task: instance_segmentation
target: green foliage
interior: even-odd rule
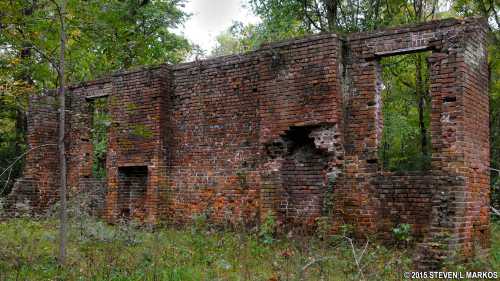
[[[499,15],[500,9],[500,1],[474,0],[455,0],[452,4],[452,11],[453,15],[464,16],[475,16],[479,15],[488,19],[490,30],[489,38],[490,42],[488,49],[489,56],[488,59],[490,74],[490,83],[489,87],[490,97],[490,135],[491,157],[491,167],[500,171],[500,19]],[[491,201],[493,206],[500,209],[500,172],[491,171],[491,184],[492,188]]]
[[[121,1],[117,0],[107,1],[97,0],[87,1],[69,0],[67,6],[67,53],[69,82],[74,81],[88,80],[113,71],[139,65],[160,63],[165,61],[175,63],[183,59],[190,50],[189,45],[185,39],[171,32],[170,29],[175,28],[185,20],[186,16],[179,8],[182,2],[177,0],[169,1]],[[8,54],[14,58],[19,58],[21,51],[28,54],[19,59],[19,63],[29,75],[29,79],[38,89],[56,86],[56,72],[54,68],[58,63],[56,57],[59,44],[59,30],[55,5],[50,1],[38,1],[34,4],[28,1],[8,1],[0,4],[3,15],[0,19],[0,23],[3,27],[0,37],[0,46],[6,49]]]
[[[183,4],[183,0],[166,0],[150,1],[92,0],[86,1],[68,0],[65,17],[67,38],[66,55],[66,77],[69,83],[92,79],[118,70],[146,64],[177,63],[183,60],[192,49],[186,39],[173,33],[172,29],[177,27],[185,21],[187,15],[179,9]],[[57,12],[57,0],[26,1],[16,0],[14,1],[0,1],[0,160],[0,172],[26,149],[25,145],[27,97],[45,89],[57,87],[57,73],[60,38],[59,20]],[[2,190],[10,172],[11,179],[21,176],[22,160],[16,164],[13,170],[0,178],[0,185]],[[98,161],[102,159],[104,139],[99,138],[95,152]],[[102,177],[102,171],[94,164],[94,171]],[[0,196],[11,190],[8,184],[4,191],[0,191]]]
[[[298,280],[299,275],[308,280],[359,280],[358,268],[352,256],[351,246],[344,238],[331,246],[313,237],[274,240],[272,244],[262,244],[258,235],[229,232],[193,232],[182,229],[154,229],[131,224],[110,225],[87,217],[83,222],[78,219],[71,220],[69,231],[68,258],[69,267],[59,267],[55,258],[57,246],[57,222],[52,220],[44,221],[37,221],[18,219],[0,223],[0,280],[61,280],[229,280]],[[365,252],[360,262],[367,280],[401,280],[402,272],[409,271],[412,265],[410,256],[396,248],[388,248],[375,244],[369,244],[366,249],[361,245],[354,245],[357,253]],[[326,257],[322,262],[314,263],[303,272],[304,266],[314,260],[318,260]],[[492,258],[491,266],[495,265]]]
[[[382,95],[383,134],[379,152],[379,156],[385,169],[392,170],[424,170],[430,168],[430,112],[431,104],[428,89],[428,72],[426,60],[428,53],[421,53],[408,55],[387,57],[380,61],[382,69],[382,78],[384,83]],[[417,68],[420,68],[422,82],[417,84]],[[422,142],[422,134],[425,134],[426,146]],[[422,120],[420,120],[420,110],[422,110]],[[422,101],[422,108],[418,106]]]
[[[136,137],[143,138],[151,138],[153,135],[153,131],[145,125],[143,124],[134,124],[136,125],[132,125],[132,128],[131,135]]]
[[[263,43],[273,42],[314,33],[332,31],[343,33],[348,32],[372,30],[382,27],[424,21],[449,16],[448,12],[438,12],[439,1],[428,1],[422,0],[408,1],[404,0],[382,1],[363,0],[359,1],[303,0],[250,0],[250,6],[255,14],[261,18],[262,22],[256,25],[252,24],[245,26],[240,23],[236,23],[226,31],[220,34],[217,38],[218,46],[211,55],[224,55],[243,52],[257,48]]]
[[[307,280],[359,280],[358,268],[354,260],[351,245],[344,237],[352,237],[352,226],[344,225],[333,244],[316,237],[297,237],[274,239],[272,244],[262,243],[260,234],[209,230],[201,218],[199,232],[181,228],[155,228],[124,221],[111,225],[87,215],[76,213],[69,218],[68,267],[60,267],[55,258],[57,251],[57,219],[37,221],[30,219],[14,219],[0,223],[0,280],[105,280],[273,280],[295,280],[302,275]],[[401,280],[402,273],[412,268],[411,250],[403,250],[372,243],[355,245],[356,253],[365,253],[360,261],[366,280]],[[500,266],[500,225],[495,222],[492,226],[492,242],[491,255],[488,260],[476,260],[469,264],[448,265],[447,270],[492,271]],[[400,241],[407,241],[408,226],[400,225]],[[302,273],[303,266],[322,257],[324,261],[315,263]]]
[[[5,53],[2,53],[0,49],[0,174],[26,149],[25,140],[25,120],[24,109],[27,103],[27,93],[32,92],[32,87],[28,84],[22,81],[17,80],[15,76],[20,75],[21,71],[17,65],[19,61]],[[21,175],[23,164],[23,160],[16,162],[13,167],[0,176],[0,197],[9,193],[14,181],[13,180]],[[11,72],[9,68],[13,68],[16,70]]]
[[[327,174],[328,180],[326,189],[325,194],[323,200],[323,204],[322,215],[325,216],[332,216],[334,211],[335,204],[334,195],[334,189],[338,174],[337,172],[331,172]]]
[[[327,240],[327,238],[331,235],[332,227],[331,221],[332,221],[331,217],[325,216],[321,216],[323,217],[319,217],[316,219],[316,223],[317,229],[316,227],[315,235],[321,240]]]
[[[92,127],[91,131],[92,139],[91,141],[93,146],[93,176],[97,178],[106,178],[106,159],[108,136],[107,132],[109,127],[111,123],[111,120],[107,109],[108,105],[107,98],[99,98],[93,100],[92,105]]]
[[[399,241],[407,243],[411,241],[411,225],[409,224],[401,224],[391,230],[393,233],[396,240]]]
[[[491,200],[493,205],[498,209],[500,209],[500,170],[500,145],[500,39],[497,40],[491,39],[499,44],[493,44],[488,47],[489,56],[490,80],[490,134],[491,156],[491,167],[497,170],[491,172],[492,197]],[[497,29],[492,36],[500,37],[500,30]]]
[[[258,235],[260,239],[261,242],[268,245],[273,244],[274,241],[275,243],[275,238],[277,227],[277,223],[275,215],[270,211],[266,213],[264,218],[262,222],[259,227],[259,231]]]
[[[194,214],[192,217],[192,232],[196,232],[198,233],[208,229],[208,214],[206,213],[201,213],[199,214]]]
[[[340,232],[343,236],[348,237],[352,237],[354,233],[354,226],[350,224],[342,224],[340,228]]]

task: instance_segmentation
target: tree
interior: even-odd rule
[[[245,25],[240,22],[235,22],[229,29],[223,32],[216,37],[217,45],[211,53],[211,56],[217,56],[248,52],[256,49],[263,43],[267,41],[262,30],[260,30],[261,26],[252,24]]]
[[[139,65],[163,63],[179,63],[191,52],[191,47],[186,39],[170,31],[186,19],[187,15],[179,9],[185,0],[160,0],[156,1],[116,0],[67,0],[66,13],[66,83],[88,80],[119,70]],[[57,16],[53,1],[47,0],[10,0],[0,2],[0,122],[1,126],[0,145],[0,168],[4,168],[26,149],[25,141],[26,127],[26,111],[28,96],[44,89],[59,87],[59,81],[56,67],[59,62],[58,52],[60,43]],[[18,161],[12,170],[0,177],[0,183],[7,182],[0,195],[8,194],[15,178],[21,176],[22,161]]]
[[[66,11],[66,0],[62,0],[60,6],[55,0],[52,2],[56,5],[60,26],[60,52],[59,63],[56,68],[57,70],[59,81],[59,112],[60,116],[59,118],[58,147],[60,167],[60,200],[61,204],[60,211],[60,236],[59,259],[60,264],[64,265],[66,261],[66,251],[67,229],[67,208],[66,195],[67,185],[66,181],[67,177],[67,173],[65,149],[65,115],[66,111],[65,94],[65,64],[66,40],[66,25],[65,21]]]
[[[59,106],[59,125],[58,148],[60,164],[60,191],[61,211],[59,261],[61,265],[65,263],[66,257],[67,224],[66,203],[66,163],[64,137],[65,133],[65,88],[67,82],[89,79],[104,73],[137,65],[181,61],[191,48],[185,39],[172,33],[168,30],[182,22],[186,16],[178,7],[182,2],[177,0],[165,1],[109,1],[47,0],[17,1],[13,0],[0,2],[0,61],[5,68],[0,73],[1,89],[6,90],[0,98],[0,102],[14,104],[9,111],[17,114],[8,114],[5,119],[17,119],[24,114],[25,103],[27,95],[46,88],[58,88]],[[12,102],[20,91],[23,99],[20,105]],[[24,132],[18,132],[18,126],[16,122],[15,141]],[[12,157],[19,158],[18,151]]]

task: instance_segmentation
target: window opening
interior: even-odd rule
[[[108,132],[108,128],[110,124],[110,118],[107,105],[107,97],[100,97],[91,100],[91,110],[92,114],[91,123],[91,140],[93,149],[92,154],[93,158],[92,169],[92,173],[93,177],[98,178],[106,178],[106,160],[107,152]]]
[[[392,171],[420,171],[429,169],[431,160],[431,147],[430,124],[431,100],[429,89],[429,72],[427,59],[431,52],[420,52],[411,54],[384,57],[380,60],[382,84],[382,92],[381,90],[383,123],[382,138],[379,149],[379,157],[382,161],[382,169]]]

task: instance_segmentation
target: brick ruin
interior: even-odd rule
[[[485,20],[471,18],[462,20],[452,19],[348,35],[320,34],[267,45],[254,52],[174,65],[163,65],[123,72],[70,87],[67,99],[68,112],[67,135],[68,184],[71,190],[78,192],[91,185],[105,189],[101,215],[111,221],[121,216],[137,218],[149,222],[166,221],[176,223],[187,223],[195,214],[206,214],[212,222],[255,225],[270,211],[285,225],[314,225],[317,218],[327,213],[335,231],[343,224],[353,224],[357,236],[376,234],[383,240],[390,239],[392,229],[402,223],[411,224],[413,235],[419,240],[417,258],[423,266],[434,267],[447,257],[470,257],[489,253],[489,111],[486,28]],[[382,170],[377,152],[382,129],[380,57],[429,51],[431,109],[432,162],[430,171],[398,173]],[[44,209],[57,199],[58,177],[57,146],[44,146],[28,154],[23,178],[18,181],[10,198],[26,198],[39,209]],[[58,113],[55,93],[48,92],[30,98],[28,142],[31,148],[56,142]],[[95,179],[92,174],[91,109],[93,99],[106,97],[111,123],[109,127],[105,179]]]

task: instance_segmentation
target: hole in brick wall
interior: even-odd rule
[[[96,178],[106,178],[106,159],[107,151],[108,129],[111,123],[108,108],[108,101],[107,97],[100,97],[90,100],[91,106],[91,126],[90,131],[91,131],[92,155],[92,175]]]
[[[381,108],[383,120],[382,136],[379,149],[379,156],[383,170],[404,171],[426,170],[430,168],[431,150],[430,122],[431,102],[429,91],[429,73],[427,59],[431,52],[419,52],[411,54],[384,57],[379,61],[382,81],[381,93]]]
[[[456,101],[456,97],[452,97],[448,96],[443,98],[443,102],[454,102]]]
[[[313,127],[292,127],[283,138],[285,145],[285,153],[281,173],[283,187],[286,193],[284,197],[286,200],[281,204],[280,209],[285,215],[286,219],[290,221],[292,224],[305,223],[320,215],[323,208],[323,199],[325,188],[325,175],[330,155],[323,150],[318,149],[311,134]]]
[[[146,194],[148,178],[148,171],[147,166],[133,166],[129,167],[119,167],[118,172],[118,208],[120,217],[140,219],[140,220],[144,219],[146,211],[145,208]]]

